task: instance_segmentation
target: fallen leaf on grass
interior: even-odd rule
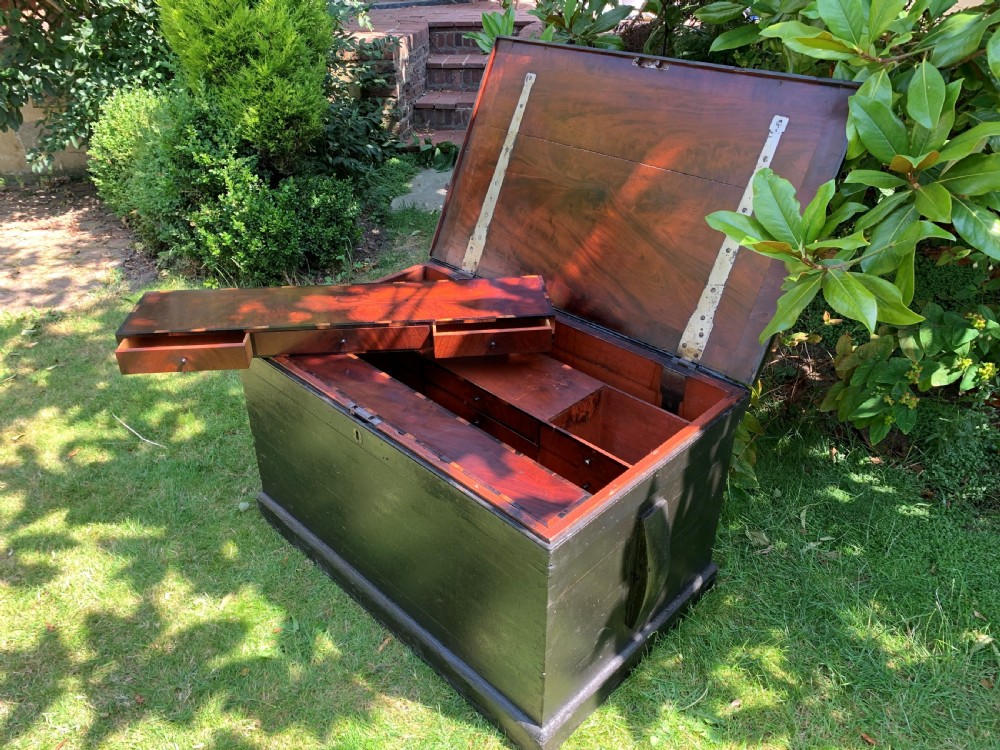
[[[772,545],[770,545],[763,549],[757,550],[756,554],[765,555],[771,553],[776,548]]]
[[[877,744],[875,739],[863,732],[860,735],[864,742],[865,742],[869,745],[874,746]]]
[[[872,456],[869,460],[871,464],[878,465],[879,465],[883,464],[883,460],[880,457],[876,456]]]
[[[977,610],[973,610],[973,617],[984,621],[988,618],[982,615],[982,613]]]
[[[980,681],[980,685],[987,689],[991,690],[995,687],[995,683],[990,678],[985,678]]]
[[[381,654],[388,644],[393,640],[392,636],[387,636],[381,643],[377,649],[377,653]]]
[[[770,543],[770,541],[765,533],[761,531],[748,529],[745,533],[748,538],[755,547],[767,547]]]
[[[138,694],[134,696],[134,702],[138,705],[144,705],[146,701],[145,697],[140,694]]]
[[[75,448],[74,448],[67,453],[67,458],[71,458],[75,456],[79,451],[79,447]]]
[[[741,699],[734,699],[729,705],[730,710],[735,710],[739,709],[742,705]]]
[[[17,442],[25,436],[23,432],[12,437],[11,442]]]

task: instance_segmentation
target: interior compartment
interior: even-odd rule
[[[403,270],[378,279],[378,282],[399,282],[432,281],[454,278],[468,278],[469,274],[460,274],[445,267],[426,263],[411,266]]]

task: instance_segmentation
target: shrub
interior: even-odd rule
[[[53,154],[70,146],[80,146],[88,141],[104,101],[116,90],[125,87],[162,85],[173,76],[172,58],[157,26],[157,8],[144,0],[62,0],[58,3],[39,3],[27,0],[15,0],[0,7],[0,28],[7,26],[8,33],[0,49],[0,131],[19,128],[22,123],[21,107],[33,101],[44,108],[38,147],[27,154],[34,170],[42,170],[48,165]]]
[[[194,95],[211,101],[218,107],[221,125],[260,159],[261,168],[285,175],[292,173],[313,148],[322,134],[327,103],[324,93],[327,55],[331,45],[333,26],[323,0],[261,0],[252,4],[243,0],[161,0],[162,30],[178,59],[182,80]]]

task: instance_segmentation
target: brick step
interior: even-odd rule
[[[479,54],[431,54],[427,62],[427,88],[433,90],[470,91],[477,91],[482,80],[487,60],[487,56]]]
[[[420,96],[414,104],[413,121],[414,128],[420,130],[464,129],[468,126],[476,98],[476,93],[467,91],[429,91]]]
[[[453,54],[457,53],[482,54],[475,41],[463,38],[466,33],[481,32],[483,28],[480,20],[468,21],[430,20],[428,24],[430,50],[431,54]],[[527,18],[515,20],[515,36],[522,29],[530,24],[535,19]]]

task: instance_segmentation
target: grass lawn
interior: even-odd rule
[[[138,295],[110,291],[105,298],[73,314],[0,317],[0,748],[14,749],[141,748],[394,748],[507,748],[508,743],[449,687],[266,524],[252,506],[259,484],[239,379],[234,372],[122,377],[115,366],[113,333]],[[758,446],[761,490],[726,501],[718,541],[719,583],[677,628],[661,639],[628,681],[565,744],[570,748],[1000,748],[1000,651],[992,638],[1000,621],[1000,517],[927,502],[913,473],[871,460],[862,447],[836,443],[810,423],[773,419]],[[402,266],[426,250],[428,220],[411,214],[399,236],[411,238],[393,259]]]

